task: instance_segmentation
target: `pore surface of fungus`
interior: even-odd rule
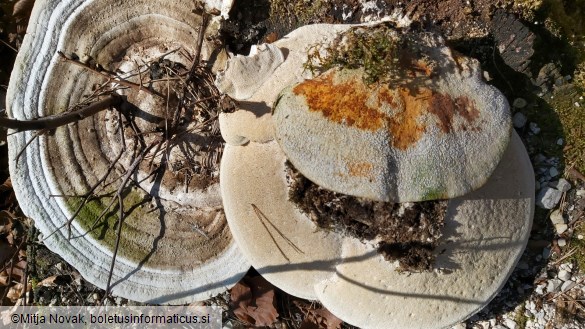
[[[126,298],[155,303],[181,303],[205,299],[230,287],[244,275],[249,266],[233,241],[225,220],[219,189],[217,167],[222,148],[218,124],[206,126],[217,113],[198,99],[217,97],[210,89],[198,88],[213,80],[201,65],[188,72],[196,53],[198,36],[205,20],[192,1],[69,1],[37,1],[12,75],[7,97],[8,114],[14,118],[23,120],[58,114],[104,98],[111,93],[122,94],[126,100],[122,105],[49,132],[19,132],[9,137],[10,169],[15,191],[25,214],[35,220],[47,246],[77,268],[87,280],[103,288],[108,284],[114,249],[118,252],[111,277],[111,291]],[[215,50],[209,39],[218,33],[218,19],[210,19],[199,55],[204,61],[214,56]],[[227,13],[231,1],[205,3],[206,10],[214,9]],[[198,106],[186,106],[186,95],[194,95],[190,102]],[[116,248],[117,230],[121,225],[120,244]],[[183,83],[191,76],[195,76],[196,84]],[[66,223],[73,218],[70,229]]]
[[[425,33],[400,34],[393,33],[397,50],[390,52],[399,59],[383,73],[377,72],[376,81],[370,82],[373,68],[334,67],[314,78],[300,82],[282,91],[274,108],[276,137],[287,157],[302,174],[319,185],[337,192],[382,201],[404,202],[451,198],[465,194],[483,185],[498,163],[509,141],[511,122],[508,103],[499,91],[483,82],[478,62],[455,54],[442,44],[442,39]],[[333,47],[359,47],[357,40],[354,44],[340,44]],[[367,28],[360,28],[362,38],[368,38]]]

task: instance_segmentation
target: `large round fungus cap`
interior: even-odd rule
[[[35,220],[46,245],[79,270],[86,279],[102,288],[106,288],[115,249],[117,254],[111,278],[111,292],[133,300],[157,303],[182,303],[205,299],[226,290],[240,279],[250,267],[233,241],[224,215],[218,180],[219,160],[223,146],[217,123],[208,125],[219,111],[206,102],[219,96],[205,62],[188,73],[197,51],[197,40],[202,40],[200,59],[209,60],[216,49],[209,40],[218,33],[218,17],[211,19],[202,38],[197,38],[205,20],[201,9],[196,11],[194,1],[104,1],[57,0],[36,2],[24,42],[17,59],[8,90],[7,105],[9,116],[20,120],[46,117],[102,100],[112,93],[121,94],[126,101],[123,105],[48,132],[19,132],[8,137],[11,176],[20,205],[25,214]],[[228,11],[231,1],[214,1],[216,10]],[[192,75],[198,83],[188,85],[183,81]],[[205,8],[211,12],[214,7],[209,1]],[[118,249],[117,234],[120,226],[121,232]],[[74,217],[70,230],[66,222]]]
[[[320,300],[327,309],[346,322],[364,329],[431,329],[446,328],[469,317],[488,303],[502,287],[522,254],[530,233],[534,206],[534,178],[529,158],[519,137],[510,133],[507,104],[499,92],[479,81],[477,62],[455,56],[444,46],[437,44],[433,57],[442,61],[432,69],[413,72],[411,82],[421,82],[412,87],[369,82],[368,70],[333,68],[310,80],[305,80],[310,73],[306,69],[307,55],[314,45],[331,45],[339,34],[350,28],[346,25],[314,25],[300,28],[273,44],[286,52],[285,59],[245,102],[240,102],[240,110],[225,116],[229,130],[221,132],[235,141],[247,139],[246,143],[227,143],[221,165],[221,191],[227,218],[238,245],[257,271],[274,285],[295,296]],[[293,177],[287,173],[287,159],[304,174],[313,172],[313,181],[325,187],[342,185],[337,190],[347,190],[379,200],[427,199],[467,193],[447,201],[442,235],[432,253],[435,257],[432,271],[401,273],[399,265],[388,261],[376,252],[379,240],[362,241],[339,232],[319,229],[312,220],[313,214],[300,209],[290,196]],[[259,126],[266,132],[271,130],[263,116],[250,117],[247,111],[275,104],[276,137],[265,134],[259,139],[252,130]],[[326,200],[313,198],[315,207],[333,207]],[[289,85],[278,97],[275,85]],[[363,221],[363,213],[352,213]],[[482,178],[470,177],[473,171]],[[413,195],[406,191],[412,186]]]
[[[353,65],[344,62],[312,79],[300,82],[282,91],[274,108],[274,119],[277,139],[287,157],[302,174],[320,186],[337,192],[376,200],[401,202],[453,198],[467,193],[482,186],[491,175],[508,143],[511,129],[509,106],[504,96],[497,90],[483,82],[478,62],[455,54],[444,46],[441,39],[427,34],[401,34],[387,32],[384,37],[397,39],[388,47],[389,58],[378,63],[382,68]],[[358,47],[380,31],[369,32],[367,28],[358,28],[359,32],[351,31],[354,39],[361,38],[366,40],[344,40],[332,47]],[[345,56],[336,62],[349,61],[345,58],[353,54],[335,54],[336,49],[328,48],[329,56]]]

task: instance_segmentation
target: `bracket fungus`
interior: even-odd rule
[[[478,62],[458,55],[443,45],[440,38],[431,35],[419,36],[430,59],[441,61],[430,71],[416,69],[416,61],[407,61],[415,66],[398,67],[398,77],[410,77],[414,86],[393,79],[374,84],[362,79],[369,71],[362,66],[323,69],[316,77],[306,68],[316,44],[321,48],[320,58],[332,55],[331,47],[355,27],[345,25],[313,25],[300,28],[272,44],[285,52],[284,59],[263,82],[250,97],[239,102],[239,110],[224,115],[223,134],[228,142],[222,159],[220,181],[226,216],[237,243],[258,272],[275,285],[294,296],[319,300],[340,319],[362,328],[445,328],[469,317],[488,303],[504,285],[526,246],[532,223],[534,203],[534,179],[529,158],[519,137],[511,132],[507,101],[497,90],[481,81]],[[339,192],[372,200],[415,201],[448,197],[441,235],[433,252],[434,262],[431,271],[402,273],[397,262],[389,262],[376,252],[379,240],[361,240],[338,231],[322,230],[289,197],[291,183],[287,171],[287,160],[317,185]],[[240,72],[225,72],[222,78],[238,80]],[[365,33],[376,25],[362,25],[359,29]]]
[[[102,1],[61,0],[36,2],[24,42],[19,52],[8,90],[7,107],[10,117],[22,120],[58,115],[70,109],[77,109],[110,95],[121,95],[125,101],[114,109],[108,109],[69,125],[46,131],[13,133],[9,138],[10,168],[15,191],[25,214],[34,219],[47,247],[59,254],[91,282],[102,288],[111,287],[112,293],[134,300],[155,303],[182,303],[206,299],[229,288],[243,276],[249,267],[232,238],[223,211],[218,182],[218,166],[223,146],[217,122],[212,124],[219,110],[210,101],[218,98],[208,66],[217,53],[212,39],[218,32],[218,18],[210,18],[206,10],[227,13],[231,4],[230,0],[206,2],[204,10],[194,10],[194,1]]]

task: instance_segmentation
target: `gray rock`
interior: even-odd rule
[[[527,121],[527,120],[526,116],[522,113],[520,112],[518,112],[514,114],[513,119],[513,123],[514,127],[519,129],[524,127]]]
[[[576,195],[580,197],[585,196],[585,189],[579,189],[578,191],[577,189]]]
[[[510,319],[505,319],[504,322],[504,324],[507,328],[512,329],[516,329],[517,325],[517,324],[514,320]]]
[[[551,279],[553,280],[549,280],[547,286],[547,292],[549,293],[557,291],[561,286],[564,283],[559,279]]]
[[[534,291],[539,295],[543,295],[544,293],[544,289],[546,286],[545,284],[541,284],[536,286]]]
[[[571,185],[566,179],[562,178],[561,177],[558,181],[554,181],[550,183],[549,182],[549,186],[555,188],[560,191],[562,192],[566,192],[570,190],[572,186]]]
[[[560,191],[551,187],[545,187],[541,189],[536,198],[536,204],[540,207],[546,209],[551,209],[555,207],[559,202],[562,195]]]
[[[557,278],[563,281],[567,281],[571,279],[571,273],[565,270],[560,270],[557,275]]]
[[[523,108],[527,105],[527,101],[525,99],[521,98],[516,98],[513,102],[513,106],[517,108]]]
[[[576,282],[572,281],[566,281],[562,284],[561,289],[562,290],[560,291],[565,292],[571,289],[576,286]]]
[[[564,140],[561,138],[559,138],[556,143],[558,143],[556,144],[562,146],[564,144]]]
[[[564,270],[568,272],[572,272],[573,268],[573,265],[570,263],[564,263],[559,266],[560,271],[561,270]]]
[[[552,178],[553,178],[559,175],[559,173],[557,169],[558,168],[552,167],[549,169],[549,173],[551,177]]]
[[[529,124],[529,128],[532,133],[536,135],[537,134],[541,131],[541,130],[536,123],[532,122],[530,123]]]
[[[565,223],[565,219],[562,213],[561,213],[559,209],[555,210],[551,213],[550,218],[551,222],[556,225],[557,224],[563,224]]]

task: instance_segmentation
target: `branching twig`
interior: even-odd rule
[[[145,156],[154,145],[152,144],[144,150],[134,161],[126,173],[123,180],[116,193],[119,205],[119,216],[118,227],[114,251],[113,252],[112,260],[108,277],[106,289],[105,296],[109,295],[111,287],[111,280],[117,254],[118,251],[122,228],[125,217],[122,194],[124,189],[130,180],[134,172],[142,161]]]
[[[22,120],[12,119],[4,117],[0,117],[0,126],[7,128],[16,130],[17,132],[46,129],[50,130],[62,126],[81,120],[111,107],[121,105],[124,101],[124,97],[117,94],[113,94],[102,100],[94,103],[93,103],[78,110],[31,120]]]
[[[159,93],[148,88],[144,88],[140,85],[118,77],[114,78],[108,74],[99,71],[86,64],[69,58],[59,51],[58,54],[61,58],[67,62],[72,63],[83,68],[87,69],[108,79],[113,79],[112,82],[134,89],[138,91],[144,91],[154,96],[161,97],[163,96]]]

